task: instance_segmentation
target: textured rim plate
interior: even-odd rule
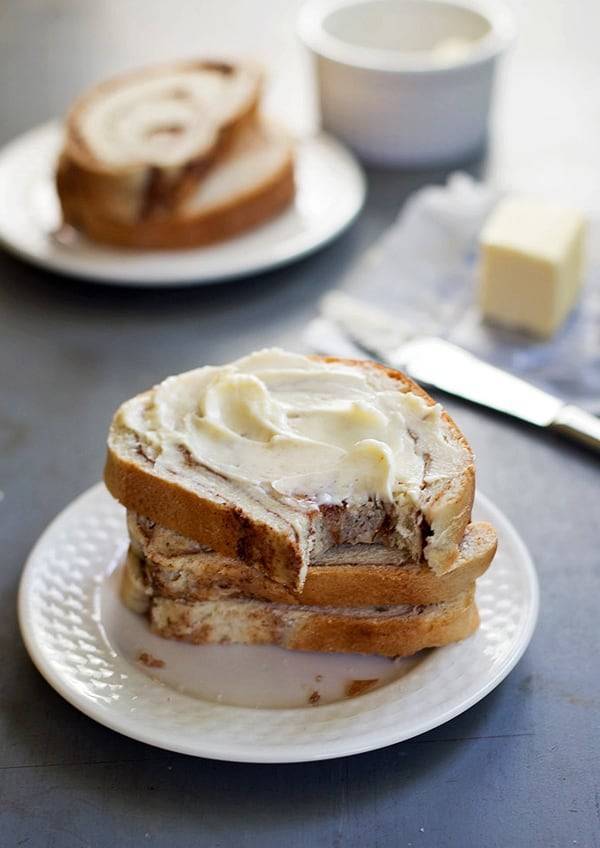
[[[59,204],[54,186],[54,167],[62,141],[62,130],[59,122],[50,122],[21,135],[0,151],[0,242],[8,250],[26,261],[62,274],[118,285],[150,287],[192,285],[221,282],[275,268],[300,258],[322,247],[343,231],[358,215],[364,202],[366,185],[363,172],[352,154],[332,138],[324,134],[300,140],[297,146],[296,176],[297,192],[293,206],[275,219],[246,234],[212,247],[179,251],[144,251],[109,249],[77,236],[69,241],[55,237],[60,220]]]
[[[19,622],[26,646],[39,671],[66,700],[97,721],[128,736],[170,750],[216,759],[249,762],[293,762],[332,758],[372,750],[416,736],[457,716],[489,693],[517,664],[532,636],[538,612],[538,587],[534,566],[520,537],[502,513],[483,495],[476,496],[475,518],[493,522],[499,534],[499,552],[491,568],[478,583],[477,597],[482,622],[478,633],[462,643],[423,653],[402,676],[364,695],[319,706],[274,709],[231,706],[182,693],[149,675],[120,649],[113,626],[106,621],[101,593],[115,593],[113,570],[126,542],[124,510],[112,500],[101,483],[71,503],[46,530],[31,553],[22,577],[19,595]],[[286,663],[317,661],[317,655],[281,651]],[[258,668],[263,651],[280,651],[270,648],[246,648]],[[213,646],[226,665],[228,646]],[[202,653],[206,648],[184,645],[184,649]],[[272,679],[274,689],[280,680]]]

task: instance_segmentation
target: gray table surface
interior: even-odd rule
[[[247,846],[599,846],[600,673],[599,578],[600,475],[598,461],[583,451],[458,402],[447,401],[477,452],[479,484],[517,525],[537,562],[541,584],[541,616],[532,644],[517,668],[497,690],[461,717],[417,739],[376,752],[331,762],[284,766],[250,766],[205,761],[158,750],[130,740],[94,723],[63,701],[32,667],[18,634],[15,605],[20,569],[33,543],[53,516],[101,475],[106,427],[118,403],[165,375],[209,362],[221,362],[268,343],[298,347],[301,324],[315,313],[318,297],[341,281],[355,259],[390,221],[412,188],[445,175],[370,171],[368,205],[358,222],[331,247],[289,268],[225,286],[144,294],[63,280],[0,254],[0,387],[1,535],[4,560],[0,575],[1,690],[0,695],[0,844],[8,846]],[[148,60],[215,50],[257,52],[275,72],[271,104],[300,129],[314,120],[309,71],[292,33],[294,2],[81,2],[62,0],[22,0],[0,4],[0,143],[63,110],[81,86],[114,70]],[[490,150],[470,168],[504,185],[562,196],[590,207],[600,205],[600,170],[597,166],[600,109],[597,2],[538,0],[517,6],[522,36],[500,79]]]

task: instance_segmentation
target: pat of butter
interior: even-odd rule
[[[543,337],[551,336],[567,316],[578,296],[583,276],[585,224],[583,216],[578,212],[525,198],[512,197],[500,202],[486,223],[481,234],[480,303],[484,317],[503,325],[524,330]]]

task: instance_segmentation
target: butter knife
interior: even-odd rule
[[[454,344],[434,336],[416,336],[396,320],[390,321],[389,316],[343,293],[331,293],[322,302],[323,317],[314,320],[308,330],[309,342],[323,353],[340,353],[339,342],[349,341],[364,354],[374,356],[385,364],[403,371],[418,382],[564,436],[600,452],[600,418],[560,399],[480,359]],[[337,339],[337,350],[331,350],[332,340]]]

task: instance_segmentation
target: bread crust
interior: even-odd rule
[[[206,545],[220,553],[258,565],[268,574],[296,591],[301,590],[307,563],[298,536],[291,529],[286,533],[277,532],[270,526],[252,518],[231,504],[214,502],[156,473],[151,462],[142,455],[134,461],[113,449],[110,435],[104,478],[110,493],[127,508],[149,518],[165,527]],[[446,535],[443,548],[432,558],[430,541],[426,546],[427,563],[436,573],[442,574],[451,570],[459,554],[459,546],[470,520],[475,486],[475,475],[471,448],[452,418],[444,411],[443,418],[452,436],[466,451],[466,466],[448,485],[445,492],[436,497],[435,509],[445,522]],[[365,361],[315,356],[314,359],[376,370],[397,381],[400,392],[412,391],[432,406],[436,403],[424,390],[404,374],[383,365]],[[312,520],[318,519],[319,513],[316,509]]]
[[[210,602],[190,605],[178,601],[162,599],[153,603],[150,610],[150,621],[153,632],[163,637],[198,644],[226,644],[233,642],[248,644],[270,644],[293,650],[373,654],[392,657],[410,655],[426,648],[439,647],[466,638],[478,628],[479,617],[474,598],[474,587],[448,603],[402,610],[396,615],[393,608],[381,612],[373,611],[358,615],[355,610],[326,610],[321,608],[291,607],[253,601],[225,601],[214,604]]]
[[[104,481],[110,493],[125,507],[149,518],[176,532],[202,543],[227,556],[262,563],[267,574],[274,572],[279,565],[290,564],[295,567],[301,556],[299,540],[291,533],[282,537],[274,532],[270,526],[259,521],[252,520],[239,509],[225,503],[219,503],[199,497],[196,493],[156,474],[150,461],[144,467],[118,454],[109,447],[104,472]]]
[[[90,202],[90,196],[96,194],[96,189],[78,181],[65,165],[59,166],[57,184],[65,222],[83,232],[94,241],[118,247],[151,250],[185,249],[210,245],[234,237],[263,223],[280,213],[292,202],[295,192],[293,155],[290,149],[290,154],[280,168],[260,185],[202,213],[187,217],[176,213],[169,216],[145,216],[133,221],[119,220],[102,213],[94,202]]]

